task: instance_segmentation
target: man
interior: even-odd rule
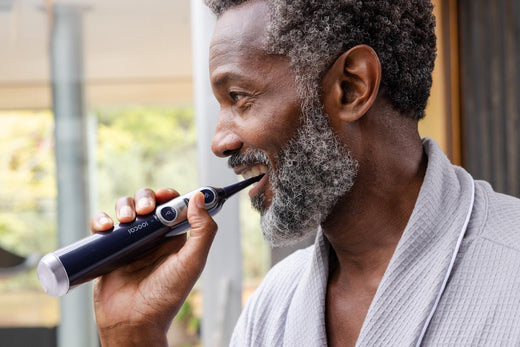
[[[434,22],[430,1],[271,0],[206,1],[218,18],[210,49],[210,76],[212,87],[221,108],[212,149],[217,156],[226,157],[237,174],[252,175],[267,173],[250,192],[254,206],[261,212],[264,236],[275,245],[290,243],[318,230],[315,245],[292,255],[271,270],[242,313],[232,338],[232,346],[329,346],[492,345],[518,345],[520,341],[520,200],[494,193],[487,183],[474,181],[464,169],[452,166],[433,140],[420,140],[416,123],[423,115],[430,88],[435,50]],[[190,201],[188,216],[192,229],[189,239],[177,238],[150,255],[100,278],[95,287],[96,319],[104,346],[166,345],[166,330],[203,268],[217,226],[203,208],[203,197],[199,194]],[[117,218],[122,222],[132,221],[136,214],[148,214],[158,204],[177,196],[176,191],[142,189],[132,198],[121,198],[116,205]],[[93,231],[110,229],[113,221],[103,212],[91,220]]]

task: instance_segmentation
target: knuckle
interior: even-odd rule
[[[200,218],[196,218],[195,225],[197,228],[212,232],[216,232],[218,228],[218,226],[214,219],[212,218],[208,215],[209,216],[204,216]]]

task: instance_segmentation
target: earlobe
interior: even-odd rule
[[[378,95],[381,78],[381,65],[378,56],[372,48],[366,45],[360,45],[352,48],[339,57],[328,71],[322,81],[322,85],[323,95],[322,99],[325,111],[330,117],[337,117],[344,121],[351,122],[359,119],[366,114],[375,101]]]

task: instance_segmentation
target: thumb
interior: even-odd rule
[[[179,309],[202,272],[206,262],[210,248],[217,230],[217,225],[204,207],[204,195],[199,192],[192,196],[188,205],[187,217],[191,227],[190,235],[178,252],[170,254],[157,270],[157,274],[154,278],[151,285],[157,285],[165,290],[161,290],[161,296],[167,303],[166,307],[170,307],[172,312],[176,313]]]
[[[198,264],[201,270],[204,265],[212,243],[216,234],[218,227],[217,225],[205,208],[204,195],[198,191],[190,200],[187,215],[189,223],[191,227],[190,235],[181,251],[189,255],[191,260],[202,261],[202,264]]]

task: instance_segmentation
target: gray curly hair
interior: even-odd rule
[[[373,48],[381,61],[382,77],[380,92],[388,99],[395,109],[417,120],[423,117],[432,82],[431,74],[433,70],[436,54],[435,19],[432,12],[433,6],[430,0],[267,0],[270,5],[270,20],[267,28],[266,49],[269,54],[280,54],[289,57],[296,79],[300,95],[304,97],[316,97],[320,92],[320,80],[333,63],[342,53],[359,44],[366,44]],[[218,17],[228,9],[251,0],[204,0],[209,7]]]

